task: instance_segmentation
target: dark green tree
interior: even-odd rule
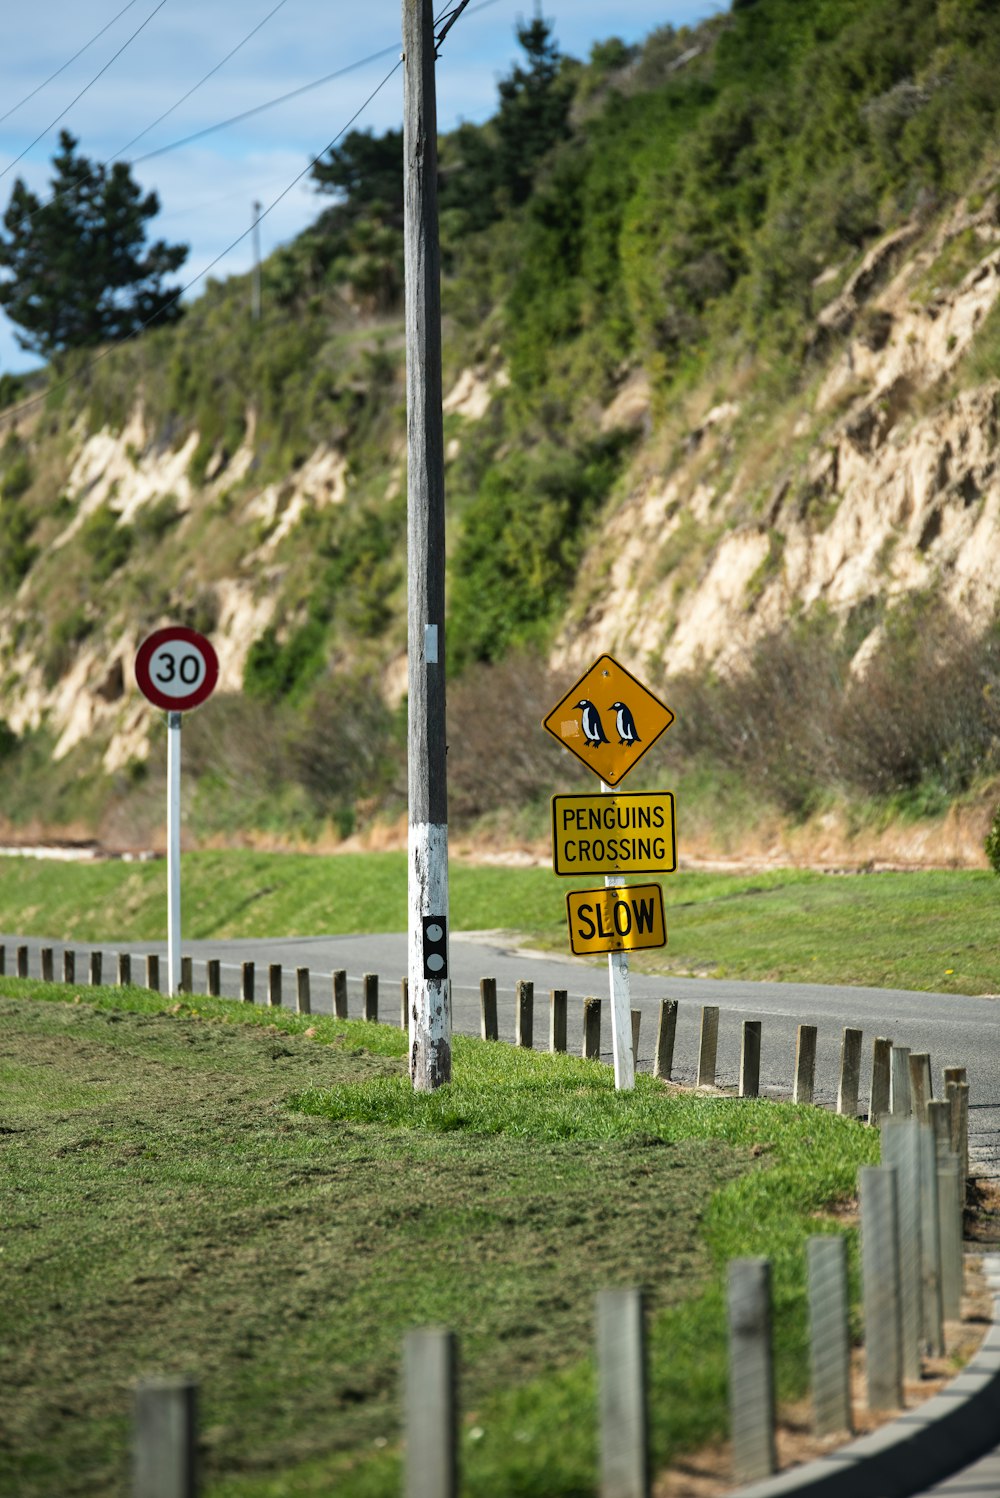
[[[498,145],[497,165],[499,182],[515,204],[523,203],[529,195],[540,161],[570,132],[569,115],[574,89],[574,81],[553,37],[550,25],[539,13],[530,23],[517,26],[517,38],[525,53],[526,66],[516,65],[509,76],[499,83],[500,105],[494,122]]]
[[[326,216],[326,227],[342,228],[364,216],[378,217],[392,227],[403,228],[403,138],[401,130],[389,130],[379,137],[368,131],[352,131],[313,166],[311,174],[320,191],[340,194],[340,201]]]
[[[180,314],[176,287],[165,287],[163,281],[184,263],[188,247],[159,241],[146,245],[146,226],[160,209],[156,192],[144,194],[124,162],[108,168],[76,153],[77,139],[63,130],[58,154],[53,159],[52,198],[44,203],[18,178],[4,217],[5,234],[0,236],[0,304],[17,327],[20,346],[47,357],[67,350],[91,347],[131,334],[152,320],[175,320]]]

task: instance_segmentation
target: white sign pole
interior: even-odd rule
[[[168,761],[167,770],[168,792],[167,822],[168,926],[168,993],[173,996],[179,992],[181,969],[180,797],[181,789],[180,765],[182,712],[168,712]]]
[[[635,1068],[632,1043],[630,981],[628,953],[624,951],[613,951],[608,954],[610,1000],[612,1020],[612,1034],[615,1086],[616,1090],[633,1090],[635,1083]],[[626,883],[623,875],[605,875],[605,888],[621,887]],[[614,788],[601,781],[602,793],[611,792]]]

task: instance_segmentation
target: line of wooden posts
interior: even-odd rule
[[[877,1037],[873,1042],[867,1119],[874,1126],[885,1116],[912,1113],[926,1123],[933,1100],[930,1057],[893,1044],[892,1039]],[[863,1030],[844,1026],[842,1033],[836,1112],[849,1117],[858,1117],[862,1071]],[[801,1023],[797,1028],[791,1101],[810,1105],[815,1099],[817,1026]],[[962,1155],[963,1177],[968,1177],[968,1089],[964,1068],[945,1068],[944,1085],[954,1129],[953,1146]],[[760,1020],[743,1020],[737,1093],[741,1097],[758,1097],[760,1090],[762,1027]],[[701,1007],[696,1086],[716,1087],[720,1007],[706,1004]],[[660,1000],[652,1070],[655,1077],[671,1081],[679,1004],[674,998]],[[535,992],[532,981],[516,983],[514,1015],[515,1045],[534,1047]],[[583,1000],[581,1054],[586,1058],[600,1060],[602,1040],[602,999],[590,996]],[[554,1053],[567,1052],[568,992],[551,989],[548,1008],[548,1050]],[[480,981],[481,1036],[485,1040],[499,1040],[497,981],[492,977]],[[361,1019],[375,1023],[379,1018],[379,974],[365,973],[361,980]],[[312,1012],[313,977],[308,966],[295,967],[294,1010],[305,1015]],[[344,969],[330,974],[333,1016],[348,1019],[348,975]],[[272,1007],[282,1007],[285,975],[282,964],[270,962],[266,969],[266,1001]],[[245,1002],[257,1002],[257,967],[252,960],[240,965],[240,998]],[[143,958],[144,988],[161,992],[161,959],[152,952]],[[222,965],[219,959],[205,961],[205,994],[216,997],[222,993]],[[133,959],[130,953],[117,953],[115,982],[123,987],[133,983]],[[88,978],[92,986],[103,982],[104,960],[100,949],[89,951]],[[42,981],[54,981],[55,949],[43,946],[38,956]],[[186,954],[181,961],[181,993],[194,993],[194,961]],[[77,983],[76,953],[67,947],[62,954],[62,981]],[[402,978],[399,991],[399,1025],[406,1030],[410,1019],[406,978]],[[15,948],[16,976],[29,977],[29,947],[22,943]],[[638,1058],[641,1011],[632,1010],[633,1051]],[[0,943],[0,973],[6,972],[6,948]]]
[[[922,1353],[938,1357],[946,1350],[945,1324],[960,1318],[963,1275],[963,1213],[968,1172],[968,1083],[965,1067],[944,1068],[944,1099],[933,1098],[930,1057],[878,1037],[873,1045],[868,1121],[881,1127],[882,1165],[862,1168],[859,1180],[867,1401],[872,1410],[893,1410],[903,1405],[904,1381],[920,1377]],[[602,1494],[622,1498],[647,1498],[650,1491],[645,1313],[641,1289],[600,1291],[596,1319]],[[735,1480],[751,1481],[776,1471],[770,1262],[743,1258],[728,1264],[731,1429]],[[456,1340],[452,1332],[424,1328],[407,1335],[403,1360],[406,1498],[454,1498],[458,1479]],[[807,1240],[814,1428],[819,1436],[851,1431],[850,1338],[846,1239],[827,1233]],[[138,1385],[135,1402],[134,1498],[195,1498],[197,1491],[196,1387],[191,1381],[154,1379]],[[862,1061],[862,1030],[844,1028],[836,1111],[857,1117]],[[792,1101],[811,1104],[815,1090],[816,1026],[798,1026]],[[702,1006],[696,1085],[715,1086],[720,1009]],[[759,1095],[761,1021],[745,1020],[742,1029],[739,1096]],[[679,1002],[666,998],[660,1004],[653,1072],[670,1080]],[[522,980],[515,993],[515,1044],[533,1046],[534,984]],[[552,990],[549,997],[549,1050],[566,1052],[568,992]],[[601,1052],[601,999],[586,998],[583,1007],[583,1056],[599,1060]],[[498,1040],[497,980],[485,977],[481,982],[481,1036]],[[378,1021],[379,975],[368,973],[362,979],[362,1019]],[[312,982],[307,966],[295,968],[295,1009],[310,1014]],[[348,973],[331,974],[333,1014],[348,1018]],[[267,965],[267,1001],[274,1008],[283,1005],[283,966]],[[241,965],[240,996],[256,1003],[256,965],[248,960]],[[145,987],[160,990],[160,959],[145,956]],[[221,994],[221,963],[207,960],[206,993]],[[117,984],[132,983],[132,956],[117,955]],[[41,977],[53,981],[54,949],[40,949]],[[102,982],[102,953],[89,953],[89,981]],[[63,980],[76,982],[75,952],[63,952]],[[182,990],[193,993],[193,960],[182,958]],[[16,947],[16,974],[28,977],[29,948]],[[409,1023],[406,979],[400,986],[400,1025]],[[633,1011],[633,1046],[638,1049],[640,1011]],[[0,972],[5,971],[6,949],[0,944]]]

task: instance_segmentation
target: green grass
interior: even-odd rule
[[[637,970],[679,975],[835,983],[974,994],[1000,993],[1000,882],[986,871],[927,871],[846,876],[778,869],[765,873],[731,875],[684,872],[662,878],[667,911],[668,947],[633,959]],[[334,934],[405,930],[406,855],[397,853],[321,856],[228,851],[191,853],[184,858],[184,936],[192,938]],[[82,941],[134,941],[164,939],[166,918],[165,863],[73,865],[4,857],[0,862],[0,928],[14,933]],[[567,952],[565,893],[601,881],[558,879],[546,868],[514,869],[470,865],[454,860],[450,869],[453,930],[499,929],[516,934],[529,946]]]
[[[116,1495],[127,1487],[129,1384],[141,1372],[190,1373],[200,1381],[206,1498],[318,1498],[332,1491],[359,1498],[400,1491],[398,1366],[405,1329],[436,1322],[459,1334],[463,1494],[579,1498],[596,1490],[592,1302],[599,1287],[643,1283],[651,1306],[652,1443],[657,1467],[726,1431],[723,1266],[733,1255],[766,1254],[773,1261],[780,1397],[799,1396],[806,1380],[804,1240],[811,1232],[844,1230],[824,1209],[853,1195],[857,1168],[878,1153],[874,1132],[816,1109],[684,1094],[642,1076],[633,1094],[616,1096],[609,1067],[455,1037],[455,1082],[431,1096],[413,1095],[404,1074],[405,1037],[388,1028],[198,998],[182,1005],[138,989],[93,989],[67,1003],[65,987],[1,980],[0,985],[0,1209],[5,1223],[0,1308],[5,1375],[0,1387],[0,1490],[29,1498]]]

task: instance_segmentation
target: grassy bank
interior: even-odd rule
[[[724,1432],[726,1421],[722,1272],[730,1256],[767,1253],[775,1265],[778,1384],[782,1398],[801,1393],[806,1375],[803,1241],[811,1231],[840,1229],[822,1209],[853,1194],[857,1168],[878,1149],[870,1131],[815,1109],[679,1094],[642,1076],[633,1096],[615,1096],[609,1069],[573,1058],[536,1055],[456,1038],[455,1083],[432,1097],[414,1097],[404,1079],[403,1037],[385,1027],[268,1012],[202,998],[183,1007],[139,990],[86,990],[87,1002],[65,1003],[66,989],[0,979],[0,1139],[4,1153],[5,1272],[0,1287],[6,1375],[0,1393],[0,1488],[29,1498],[120,1493],[126,1485],[129,1383],[141,1371],[188,1372],[201,1380],[207,1498],[391,1494],[399,1490],[397,1366],[405,1328],[437,1321],[460,1333],[463,1490],[469,1494],[578,1495],[595,1491],[591,1298],[603,1286],[644,1283],[652,1301],[653,1444],[657,1465]]]
[[[977,871],[922,871],[844,876],[782,869],[766,873],[729,875],[686,872],[664,877],[668,947],[636,959],[636,968],[670,974],[841,983],[975,994],[1000,992],[1000,884],[992,873]],[[406,865],[404,853],[319,856],[228,851],[186,854],[184,862],[184,930],[186,937],[276,936],[404,930]],[[0,858],[0,930],[82,941],[142,941],[166,936],[166,871],[164,863],[78,865]],[[498,929],[518,934],[527,945],[566,952],[565,893],[570,888],[601,882],[558,879],[545,868],[513,869],[453,863],[450,871],[453,930]]]

